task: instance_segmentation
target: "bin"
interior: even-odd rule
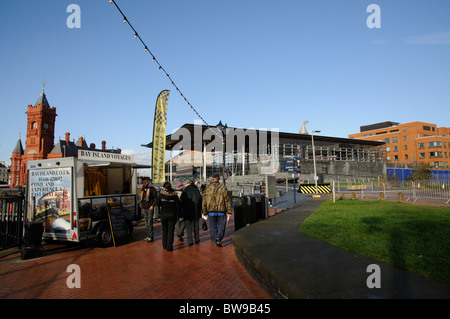
[[[234,215],[235,231],[246,226],[247,222],[248,211],[249,207],[247,203],[247,198],[241,197],[239,198],[238,198],[234,208]]]
[[[254,195],[255,199],[256,213],[256,221],[261,220],[266,218],[266,212],[265,195],[261,194],[259,194]]]
[[[22,259],[28,259],[33,258],[40,257],[44,254],[44,249],[42,245],[42,239],[44,227],[42,222],[27,222],[24,226],[24,240],[21,255]]]

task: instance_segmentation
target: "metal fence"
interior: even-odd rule
[[[22,244],[23,236],[24,215],[23,210],[23,206],[24,196],[18,195],[12,196],[0,196],[0,250],[11,248]]]
[[[374,199],[397,200],[407,202],[416,202],[420,201],[433,203],[446,204],[450,204],[450,181],[442,180],[425,180],[421,181],[382,182],[368,184],[366,183],[355,183],[342,187],[335,183],[334,190],[337,197],[342,196],[346,198]]]

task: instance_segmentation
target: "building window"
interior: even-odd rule
[[[386,147],[386,153],[389,153],[390,151],[390,147]]]
[[[430,167],[435,168],[442,168],[444,167],[443,162],[431,162],[430,165]]]
[[[402,128],[403,132],[407,131],[406,130],[406,126],[405,126]]]
[[[399,156],[398,155],[394,155],[394,161],[399,161]]]
[[[386,156],[386,161],[391,161],[391,156]]]
[[[428,142],[428,148],[438,147],[442,147],[442,142],[440,141],[435,141],[433,142]]]
[[[385,143],[388,144],[390,143],[390,138],[385,138]]]
[[[398,138],[397,137],[393,137],[392,140],[393,143],[397,143],[398,142]]]
[[[407,139],[406,134],[404,137],[403,135],[403,140],[406,141]]]
[[[419,149],[424,149],[425,148],[424,144],[425,145],[424,143],[419,143],[418,146]]]
[[[425,159],[425,153],[419,153],[419,158],[421,159]]]
[[[408,160],[408,154],[405,154],[405,160]]]
[[[443,157],[442,152],[429,152],[429,157],[432,158],[441,158]]]
[[[423,126],[423,130],[428,131],[432,130],[431,129],[431,127],[429,126]]]
[[[398,146],[394,146],[393,149],[394,152],[398,152]]]
[[[404,150],[407,150],[407,145],[404,145]]]

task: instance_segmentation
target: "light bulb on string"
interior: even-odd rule
[[[117,9],[122,16],[123,18],[123,23],[127,23],[134,32],[134,38],[139,38],[142,43],[145,47],[145,51],[150,53],[152,57],[152,62],[156,62],[158,66],[158,70],[162,70],[165,74],[170,80],[172,84],[180,94],[180,95],[188,105],[195,113],[198,117],[203,122],[209,127],[208,123],[205,121],[197,111],[190,103],[187,99],[182,93],[173,81],[170,76],[167,72],[162,66],[153,54],[145,44],[137,32],[133,27],[128,21],[126,17],[123,13],[122,11],[114,0],[109,0],[109,4],[114,4]]]

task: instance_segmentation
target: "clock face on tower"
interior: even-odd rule
[[[33,124],[33,128],[36,129],[38,125],[37,122],[34,122]]]
[[[48,123],[44,123],[44,129],[48,129],[49,126]]]

